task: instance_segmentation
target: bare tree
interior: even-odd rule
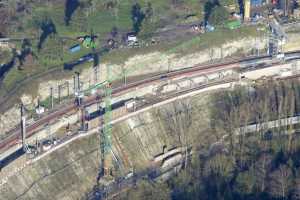
[[[128,191],[130,192],[127,193],[127,197],[126,199],[134,200],[138,200],[142,199],[147,200],[156,200],[158,199],[163,200],[167,200],[171,199],[170,194],[170,190],[168,187],[165,183],[160,183],[152,184],[147,181],[141,181],[137,186],[137,188]]]
[[[272,156],[269,154],[263,153],[265,154],[262,154],[255,164],[254,167],[255,172],[254,172],[256,180],[256,188],[261,192],[265,191],[267,185],[266,182],[267,176],[271,166]]]
[[[225,154],[218,154],[208,160],[205,164],[204,169],[204,175],[208,176],[211,174],[216,174],[221,176],[227,179],[228,181],[233,176],[234,168],[235,161],[233,157],[224,155]]]
[[[293,187],[292,198],[292,199],[296,200],[300,200],[300,178],[298,177],[297,177],[294,182],[295,183]]]
[[[285,198],[287,197],[289,193],[289,189],[292,183],[291,180],[292,176],[292,172],[290,168],[286,165],[280,165],[277,169],[270,174],[270,180],[269,184],[268,191],[271,195],[272,196],[276,198]]]
[[[289,92],[290,90],[288,97],[290,99],[289,104],[289,108],[290,106],[288,113],[287,112],[287,117],[293,117],[295,112],[295,101],[294,103],[295,99],[294,97],[295,95],[294,90],[290,89]],[[292,150],[293,131],[293,125],[291,124],[287,126],[288,130],[287,131],[289,136],[288,147],[288,151],[291,152]]]

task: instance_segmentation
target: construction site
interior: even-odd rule
[[[148,199],[182,199],[182,195],[190,199],[241,199],[252,199],[256,194],[258,199],[270,199],[274,198],[295,199],[299,192],[298,185],[297,161],[299,123],[298,98],[300,67],[299,32],[299,13],[298,2],[286,0],[244,0],[239,12],[232,13],[222,25],[212,24],[213,20],[179,25],[172,29],[156,32],[157,36],[148,41],[131,32],[124,34],[124,41],[118,45],[116,41],[110,38],[105,45],[113,56],[119,48],[123,51],[141,51],[145,48],[155,49],[151,52],[129,57],[120,64],[102,61],[103,48],[98,48],[100,35],[92,30],[87,34],[75,37],[66,48],[67,53],[78,57],[61,65],[58,71],[67,71],[68,75],[60,79],[55,77],[43,80],[43,75],[36,75],[40,78],[34,95],[27,91],[22,93],[15,104],[10,108],[9,96],[14,90],[9,91],[0,100],[4,112],[0,113],[0,200],[19,199],[83,199],[87,200],[108,199],[142,199],[148,192],[153,195]],[[219,45],[205,48],[195,43],[210,35],[219,34],[218,29],[235,32],[242,35],[241,30],[248,26],[254,30],[255,36],[246,36],[241,39],[234,38]],[[165,50],[156,50],[172,32],[179,38],[186,34],[193,39]],[[12,50],[13,41],[25,40],[18,38],[0,37],[0,45]],[[204,183],[209,180],[217,182],[215,188]],[[251,172],[257,178],[252,185]],[[179,190],[181,188],[195,187],[192,192],[188,189]],[[0,64],[4,79],[7,74]],[[285,174],[290,179],[286,180],[279,174]],[[88,67],[81,69],[77,67],[84,64]],[[276,184],[278,179],[283,180],[281,185]],[[19,83],[26,83],[28,76]],[[229,10],[234,6],[223,6]],[[148,185],[141,189],[146,180]],[[230,197],[225,190],[231,190]],[[262,176],[261,167],[266,171]],[[144,188],[153,188],[150,192]],[[264,176],[263,183],[259,178]]]

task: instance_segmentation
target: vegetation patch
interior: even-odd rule
[[[266,122],[272,120],[298,115],[299,107],[299,91],[300,83],[298,81],[265,82],[261,85],[257,85],[250,87],[243,87],[230,91],[219,92],[212,96],[209,107],[211,111],[210,121],[212,126],[206,135],[216,133],[217,137],[215,143],[208,143],[204,140],[195,144],[193,148],[198,150],[193,154],[191,161],[184,170],[168,182],[168,186],[164,191],[165,199],[202,199],[206,200],[213,199],[262,199],[266,200],[277,199],[296,199],[299,195],[299,157],[300,147],[298,129],[299,125],[295,126],[284,126],[272,129],[262,128],[251,134],[245,134],[235,135],[236,128],[250,124]],[[222,140],[226,134],[226,139]],[[151,197],[154,198],[155,194]]]

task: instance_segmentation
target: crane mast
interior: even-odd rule
[[[104,177],[105,178],[112,178],[112,167],[113,169],[112,160],[111,150],[112,148],[112,127],[111,122],[112,118],[111,105],[111,98],[112,93],[111,82],[111,73],[110,68],[111,67],[107,66],[107,79],[106,83],[104,87],[104,92],[105,96],[104,98],[105,108],[105,112],[103,117],[100,117],[101,122],[100,129],[100,138],[101,142],[100,143],[102,166],[102,173],[101,173]]]

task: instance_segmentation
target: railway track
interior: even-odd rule
[[[120,86],[113,89],[112,94],[114,96],[119,96],[125,93],[138,87],[149,85],[160,81],[178,77],[191,75],[195,73],[199,75],[204,74],[211,73],[224,70],[232,69],[236,69],[240,67],[239,63],[247,61],[257,60],[261,59],[270,58],[270,55],[262,55],[264,56],[245,58],[247,59],[237,59],[237,60],[214,64],[202,65],[201,64],[191,67],[173,71],[168,72],[164,72],[145,79],[132,82],[124,86]],[[46,116],[43,117],[34,123],[26,127],[27,134],[26,136],[27,138],[33,135],[37,129],[57,118],[78,108],[74,101],[60,110],[50,113]],[[0,146],[1,151],[5,150],[9,148],[17,143],[20,137],[20,128],[10,134],[5,139],[1,141]],[[83,100],[83,106],[87,106],[95,103],[99,101],[102,97],[101,95],[93,95]],[[295,52],[290,52],[291,54],[300,53],[300,51]]]

